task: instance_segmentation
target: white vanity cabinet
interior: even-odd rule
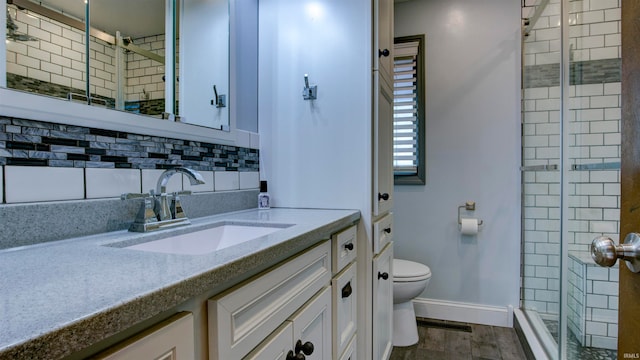
[[[356,225],[332,236],[334,267],[333,265],[332,292],[333,319],[332,323],[333,345],[332,359],[339,359],[343,357],[345,353],[352,353],[351,359],[355,354],[355,349],[350,349],[355,341],[357,326],[357,309],[358,303],[357,288],[357,267],[355,263],[357,252],[356,246],[357,236]]]
[[[393,328],[393,274],[392,270],[393,258],[393,214],[389,213],[373,223],[373,241],[374,255],[372,263],[373,271],[373,308],[375,309],[372,320],[373,328],[373,359],[389,359],[392,350]]]
[[[318,341],[312,327],[304,324],[304,320],[295,321],[293,315],[299,318],[316,310],[301,311],[316,305],[304,305],[317,294],[327,293],[331,277],[331,243],[326,241],[270,270],[238,285],[216,296],[208,301],[209,358],[222,360],[231,359],[242,359],[265,340],[273,340],[270,336],[286,322],[293,322],[293,335],[304,343],[310,340],[302,339],[309,334],[314,334],[314,340]],[[330,333],[321,342],[313,345],[318,348],[313,359],[330,359],[331,353]],[[327,304],[317,305],[325,311],[318,322],[330,332],[331,311],[330,291],[324,300]],[[325,357],[317,357],[318,354],[325,354]],[[288,350],[296,350],[292,346]]]
[[[188,312],[179,313],[163,322],[113,347],[98,355],[92,357],[92,359],[109,360],[190,360],[194,359],[194,319],[192,314]]]
[[[240,284],[208,300],[209,359],[233,359],[271,359],[294,360],[299,359],[301,354],[308,360],[356,359],[357,302],[357,281],[356,252],[357,232],[355,224],[333,235],[329,241],[325,241],[279,265]]]

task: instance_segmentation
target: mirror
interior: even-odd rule
[[[51,96],[74,101],[86,101],[86,60],[84,54],[84,6],[74,9],[70,9],[67,18],[70,25],[64,24],[54,19],[56,15],[51,9],[41,6],[43,15],[28,9],[36,3],[16,1],[18,2],[8,2],[6,12],[6,86],[13,89]]]
[[[172,114],[181,122],[223,130],[229,130],[229,14],[227,0],[136,0],[92,0],[88,1],[90,30],[88,46],[86,40],[86,0],[51,0],[34,2],[29,0],[7,0],[6,49],[6,88],[51,96],[69,101],[159,118]],[[169,57],[170,69],[165,66],[165,49],[174,49],[176,56]],[[171,9],[168,15],[181,14],[166,22],[167,9]]]
[[[108,98],[107,107],[160,118],[165,110],[165,85],[164,81],[165,47],[165,0],[149,0],[124,2],[109,0],[90,0],[90,21],[92,28],[113,36],[114,41],[105,41],[97,31],[90,36],[90,77],[89,81],[92,97]]]
[[[229,13],[227,0],[181,0],[179,36],[179,94],[179,114],[182,121],[203,126],[213,127],[222,130],[228,130],[229,102]]]

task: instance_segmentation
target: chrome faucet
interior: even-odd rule
[[[191,185],[205,184],[204,180],[201,174],[189,168],[183,167],[178,167],[164,171],[158,179],[155,193],[156,197],[156,212],[160,221],[175,218],[178,213],[178,218],[185,217],[180,204],[179,195],[187,195],[191,192],[181,192],[173,194],[172,206],[169,205],[169,194],[166,193],[166,187],[170,177],[180,172],[189,178]]]
[[[128,231],[143,232],[147,232],[164,228],[190,224],[181,205],[179,195],[190,195],[192,191],[181,191],[168,194],[166,188],[167,184],[171,176],[180,173],[185,175],[189,178],[191,185],[196,185],[205,183],[201,174],[189,168],[183,167],[178,167],[165,170],[158,179],[156,189],[143,194],[127,193],[122,195],[121,199],[143,198],[144,201],[135,219]],[[171,197],[171,203],[168,202]]]

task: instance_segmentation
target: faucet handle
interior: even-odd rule
[[[125,193],[121,195],[121,200],[133,199],[138,198],[146,198],[152,196],[150,193]]]

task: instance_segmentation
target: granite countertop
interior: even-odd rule
[[[4,250],[0,251],[0,359],[51,359],[64,357],[98,342],[219,286],[228,284],[231,279],[242,280],[243,274],[256,273],[285,259],[359,220],[360,214],[355,210],[275,209],[267,210],[247,210],[194,219],[189,226],[143,234],[120,231]],[[261,237],[205,255],[183,255],[156,253],[113,247],[113,243],[133,243],[152,240],[205,228],[219,221],[259,222],[295,225]]]

